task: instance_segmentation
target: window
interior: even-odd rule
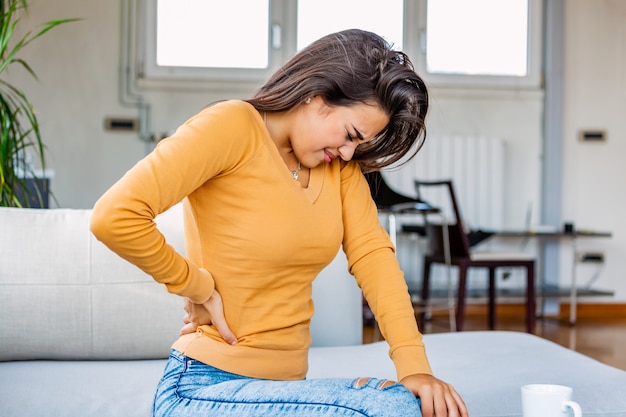
[[[466,85],[537,86],[539,78],[541,0],[238,0],[218,1],[196,0],[135,0],[140,2],[140,21],[144,22],[138,34],[140,45],[137,49],[137,77],[144,80],[206,80],[221,83],[245,81],[258,84],[295,52],[321,36],[339,30],[356,27],[379,33],[397,48],[406,51],[415,63],[418,71],[430,85]]]
[[[441,73],[526,76],[527,72],[527,5],[525,0],[517,0],[504,2],[500,0],[483,0],[472,2],[455,0],[428,1],[427,11],[426,50],[426,66],[429,72]]]
[[[540,1],[534,0],[425,0],[420,14],[422,27],[419,69],[431,84],[455,85],[468,83],[494,86],[498,85],[511,86],[521,85],[537,86],[539,82],[541,46],[540,40],[541,26]]]
[[[139,78],[152,79],[190,79],[194,80],[219,79],[241,80],[250,79],[260,79],[265,76],[270,66],[270,0],[239,0],[217,1],[195,0],[141,0],[141,15],[145,16],[144,25],[140,34],[144,46],[139,48]]]
[[[178,0],[158,0],[156,20],[156,62],[158,66],[173,67],[255,68],[259,69],[268,67],[268,52],[269,0],[235,0],[225,1],[187,0],[183,3]]]

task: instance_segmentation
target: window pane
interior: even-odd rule
[[[197,0],[158,0],[157,17],[157,51],[156,58],[158,66],[235,68],[264,68],[268,67],[269,0],[237,0],[219,1]]]
[[[427,0],[427,70],[432,73],[517,76],[527,76],[528,18],[528,0]]]
[[[301,49],[324,35],[346,29],[357,28],[374,32],[382,36],[394,45],[394,49],[403,50],[403,0],[298,0],[297,33],[297,50]]]

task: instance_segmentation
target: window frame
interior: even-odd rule
[[[129,0],[137,2],[137,17],[134,21],[135,43],[134,47],[135,53],[134,77],[139,87],[154,87],[159,89],[192,85],[195,89],[205,87],[213,89],[227,90],[248,89],[261,83],[266,79],[284,62],[296,52],[297,20],[297,0],[269,0],[268,69],[159,67],[156,64],[156,0]],[[427,0],[404,0],[404,50],[412,60],[417,71],[430,87],[459,88],[536,89],[541,87],[542,30],[543,0],[529,0],[528,57],[528,74],[524,76],[445,74],[430,73],[426,67],[426,16]]]
[[[204,84],[211,88],[222,87],[256,85],[269,77],[273,71],[279,67],[284,60],[295,52],[295,40],[291,40],[287,35],[295,26],[296,7],[295,2],[287,0],[269,0],[268,51],[268,67],[263,69],[255,68],[178,67],[160,66],[156,65],[156,33],[157,11],[156,0],[136,0],[138,9],[135,31],[136,40],[135,75],[139,86],[149,87],[172,86],[191,83],[195,85]]]

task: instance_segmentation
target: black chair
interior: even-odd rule
[[[404,214],[421,214],[425,216],[433,214],[440,215],[440,209],[419,198],[407,196],[399,193],[392,189],[385,181],[380,172],[377,171],[364,174],[367,179],[372,197],[379,211],[389,216],[389,231],[394,245],[396,244],[395,239],[396,216]],[[419,297],[417,293],[411,293],[413,308],[416,316],[426,313],[430,314],[437,307],[430,303],[426,304],[423,300],[418,300]],[[456,331],[456,325],[454,304],[454,300],[451,296],[447,298],[446,305],[442,304],[439,309],[449,311],[450,327],[452,331]],[[410,225],[411,229],[409,232],[413,233],[417,233],[422,236],[426,236],[426,231],[424,226],[420,225]],[[406,232],[405,225],[401,229]]]
[[[442,181],[415,181],[418,199],[424,187],[447,187],[455,219],[453,223],[447,224],[450,256],[449,263],[458,267],[459,271],[457,298],[456,326],[459,331],[463,329],[465,302],[467,294],[467,269],[472,268],[487,268],[489,272],[488,299],[488,324],[490,329],[495,329],[496,269],[503,268],[521,267],[526,269],[526,324],[527,332],[534,333],[535,323],[535,260],[530,254],[513,254],[478,252],[471,252],[468,237],[465,230],[451,179]],[[422,299],[426,301],[430,298],[430,269],[433,264],[446,264],[443,240],[443,226],[427,222],[426,229],[430,245],[430,253],[424,257],[422,284]]]

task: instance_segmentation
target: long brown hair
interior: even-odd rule
[[[428,92],[422,79],[416,74],[406,53],[392,50],[392,45],[376,34],[358,29],[351,29],[324,36],[296,54],[270,77],[268,81],[247,101],[260,111],[276,112],[290,110],[303,103],[307,97],[320,95],[328,105],[349,106],[358,103],[377,103],[389,117],[389,123],[373,140],[358,146],[352,159],[359,162],[364,171],[377,170],[399,161],[406,162],[416,154],[425,140],[425,119],[429,102]]]

